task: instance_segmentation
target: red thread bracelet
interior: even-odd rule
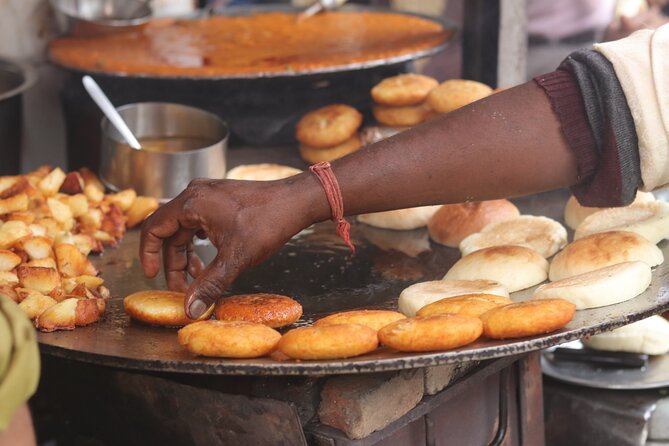
[[[308,167],[317,177],[321,183],[325,191],[332,213],[332,221],[336,222],[337,226],[336,232],[344,241],[351,250],[354,255],[355,248],[350,239],[350,223],[344,217],[343,199],[338,182],[332,170],[330,162],[321,162]]]

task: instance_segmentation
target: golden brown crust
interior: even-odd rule
[[[299,149],[301,157],[308,163],[316,163],[324,161],[332,161],[359,150],[362,146],[361,140],[358,134],[356,134],[341,144],[330,148],[314,148],[300,143]]]
[[[482,83],[470,80],[458,79],[452,79],[444,82],[430,92],[427,98],[428,105],[434,110],[441,113],[447,113],[454,110],[483,98],[491,94],[493,90],[488,86]]]
[[[395,311],[381,310],[353,310],[329,315],[314,322],[314,326],[318,326],[342,324],[357,324],[369,327],[377,331],[387,325],[398,320],[407,318],[403,314]]]
[[[483,323],[483,328],[485,336],[492,339],[504,339],[526,337],[553,332],[567,325],[572,319],[576,308],[574,304],[562,299],[540,299],[510,304],[492,309],[480,316]]]
[[[330,148],[341,144],[350,139],[361,125],[363,119],[361,114],[353,107],[343,104],[333,104],[310,112],[303,116],[297,124],[296,129],[296,138],[303,144],[315,148]]]
[[[284,334],[278,344],[279,351],[294,359],[310,360],[327,359],[340,359],[357,356],[376,350],[378,343],[377,332],[367,326],[352,324],[339,324],[296,328]]]
[[[413,317],[398,321],[382,328],[378,334],[380,342],[387,346],[400,351],[415,352],[447,350],[460,347],[471,343],[480,337],[482,330],[482,323],[478,318],[456,314],[443,314],[425,317]]]
[[[375,118],[379,124],[394,127],[414,126],[426,121],[432,117],[433,112],[427,105],[423,104],[408,106],[399,106],[395,107],[379,105],[374,106],[372,110]]]
[[[197,321],[189,319],[185,313],[184,306],[184,301],[185,297],[184,293],[158,290],[148,290],[134,293],[126,297],[123,302],[125,313],[134,319],[148,324],[171,327],[180,327]],[[199,319],[200,320],[208,319],[211,315],[213,311],[213,306]]]
[[[264,325],[241,321],[229,321],[207,320],[193,323],[179,330],[178,335],[178,342],[191,352],[198,355],[214,357],[241,358],[252,358],[264,356],[272,352],[281,338],[281,334],[271,328]]]
[[[377,104],[396,107],[401,106],[407,106],[420,104],[424,101],[431,90],[438,86],[438,81],[428,76],[418,74],[408,73],[386,78],[372,88],[371,93],[372,98]]]
[[[219,300],[215,308],[215,315],[218,320],[239,321],[258,323],[274,328],[282,327],[296,322],[302,316],[302,306],[296,301],[290,297],[276,294],[259,293],[257,294],[237,295],[223,298]]]
[[[462,240],[472,234],[480,231],[487,225],[491,223],[513,219],[520,215],[519,211],[515,205],[506,199],[478,202],[473,202],[443,205],[435,214],[428,224],[428,231],[431,239],[438,243],[451,247],[457,248]]]
[[[28,288],[39,292],[46,295],[56,288],[61,285],[61,276],[55,269],[49,268],[39,267],[19,266],[16,271],[20,286],[24,288]]]
[[[575,241],[568,245],[559,253],[555,257],[551,263],[549,273],[549,277],[552,282],[624,262],[638,260],[643,261],[652,267],[662,262],[663,258],[661,250],[636,233],[621,231],[612,231],[594,234]]]
[[[483,293],[482,293],[445,298],[427,305],[417,311],[416,315],[422,317],[443,314],[459,314],[474,317],[478,317],[489,310],[496,307],[514,303],[511,299],[506,297]]]

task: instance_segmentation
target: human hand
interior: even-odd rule
[[[168,289],[186,292],[185,308],[189,317],[195,319],[205,312],[223,293],[242,271],[263,261],[301,230],[319,219],[321,214],[327,215],[327,202],[314,175],[302,174],[285,180],[262,182],[199,179],[194,181],[177,197],[157,210],[143,225],[140,246],[140,258],[145,275],[152,278],[159,272],[161,256]],[[216,258],[206,267],[194,251],[193,240],[195,236],[209,239],[218,251]],[[187,282],[188,274],[195,279],[189,287]]]

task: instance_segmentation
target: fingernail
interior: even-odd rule
[[[206,311],[207,309],[207,305],[201,300],[196,300],[191,303],[189,310],[190,314],[193,319],[197,319],[201,317]]]

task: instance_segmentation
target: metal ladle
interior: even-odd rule
[[[141,150],[142,148],[139,142],[111,102],[99,86],[92,77],[85,75],[82,80],[83,85],[91,97],[104,114],[119,132],[128,144],[131,147],[136,150]]]

